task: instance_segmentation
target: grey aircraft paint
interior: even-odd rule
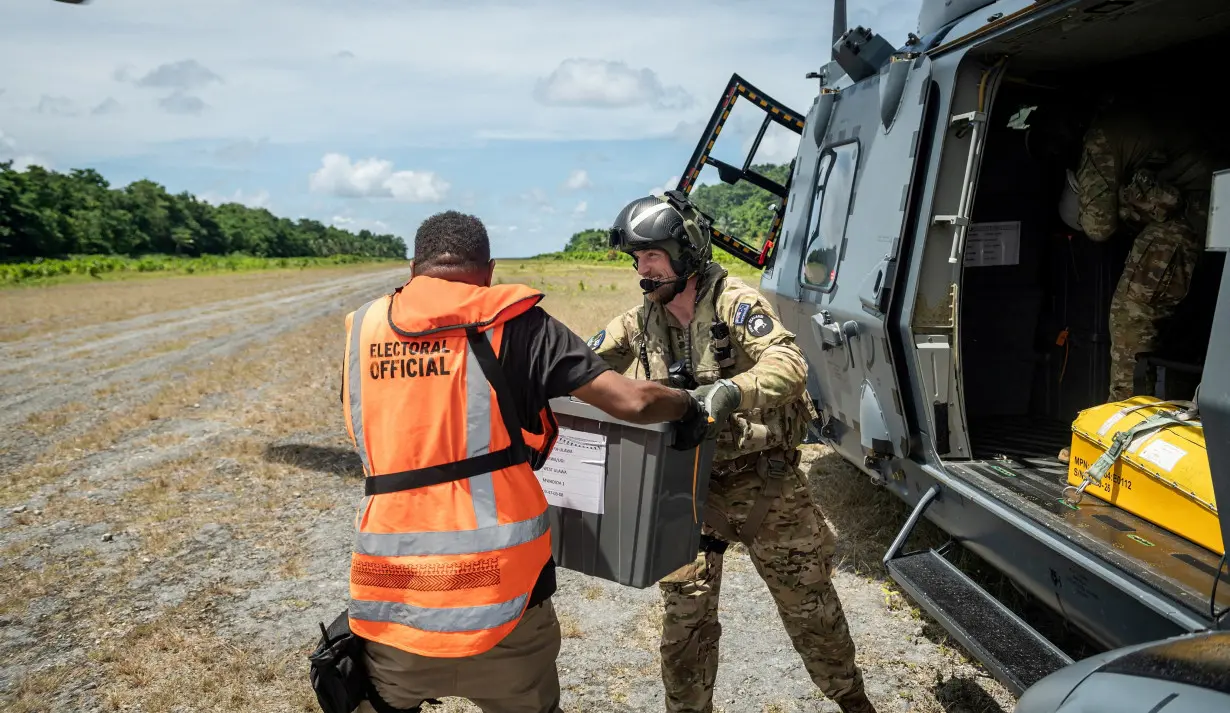
[[[779,104],[735,74],[680,180],[679,189],[688,193],[703,165],[717,166],[728,184],[745,179],[769,190],[774,184],[750,170],[751,154],[741,170],[709,158],[730,104],[745,98],[800,137],[787,186],[775,186],[784,204],[763,248],[730,236],[715,236],[715,244],[763,270],[760,287],[798,338],[810,365],[808,389],[822,414],[816,436],[916,510],[884,559],[893,577],[1004,683],[1024,696],[1020,713],[1075,710],[1141,710],[1230,710],[1230,649],[1224,638],[1207,637],[1208,645],[1157,645],[1217,627],[1216,609],[1230,608],[1230,575],[1218,575],[1222,557],[1105,503],[1086,500],[1071,506],[1058,498],[1067,470],[1038,456],[986,457],[987,402],[1042,398],[1013,378],[988,379],[968,342],[1037,317],[1042,298],[1007,286],[995,292],[996,275],[1019,278],[1046,239],[1042,226],[1059,221],[1058,204],[988,227],[980,192],[1017,181],[1027,195],[1027,173],[1012,174],[1001,135],[1017,107],[996,104],[1045,83],[1043,71],[1099,61],[1125,64],[1124,59],[1166,49],[1178,72],[1194,43],[1230,39],[1230,4],[1217,0],[923,0],[916,32],[896,43],[860,27],[845,31],[845,3],[837,0],[831,59],[808,79],[819,80],[820,90],[806,113]],[[1109,652],[1076,663],[947,562],[944,551],[907,552],[904,547],[914,523],[925,516]],[[1216,496],[1230,503],[1230,369],[1205,373],[1200,399]],[[1223,365],[1230,357],[1230,275],[1222,279],[1204,362]],[[1207,255],[1230,245],[1230,175],[1218,175]],[[1112,659],[1151,645],[1170,656],[1196,657],[1198,672],[1171,670],[1160,657],[1117,669]],[[1017,254],[1013,261],[978,263],[982,245]],[[1089,357],[1087,393],[1097,393],[1103,362]],[[1041,437],[1043,427],[1026,424],[997,442]],[[1049,408],[1070,422],[1078,398],[1069,394]],[[1230,518],[1222,520],[1223,538],[1230,543]],[[1008,361],[1029,356],[1003,351]]]

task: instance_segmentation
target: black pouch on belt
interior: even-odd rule
[[[363,662],[363,640],[352,633],[349,626],[348,610],[344,610],[327,628],[321,623],[321,639],[313,653],[309,655],[310,669],[309,678],[323,713],[352,713],[367,696],[368,681],[366,669]]]
[[[351,713],[366,699],[378,713],[421,713],[420,705],[410,709],[395,708],[383,700],[371,681],[363,661],[364,639],[353,634],[349,627],[348,608],[327,627],[320,623],[322,638],[316,649],[309,655],[310,667],[309,678],[323,713]],[[430,703],[439,704],[439,700],[427,699]]]

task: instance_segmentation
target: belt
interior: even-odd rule
[[[761,458],[771,459],[775,458],[783,460],[790,466],[796,466],[801,460],[801,451],[797,448],[788,448],[780,446],[742,455],[732,459],[714,462],[710,472],[714,475],[726,475],[744,471],[753,468]]]

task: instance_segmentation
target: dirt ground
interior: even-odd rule
[[[362,494],[358,463],[345,436],[339,398],[344,314],[405,279],[405,269],[347,267],[261,274],[170,277],[156,280],[4,290],[0,299],[0,567],[0,707],[7,711],[318,711],[307,677],[307,654],[314,646],[320,621],[330,622],[345,605],[352,514]],[[1008,713],[1013,698],[898,592],[878,560],[905,518],[903,507],[822,446],[806,446],[807,464],[818,500],[842,543],[836,580],[872,698],[882,712]],[[561,570],[556,604],[566,633],[559,663],[566,710],[647,711],[663,709],[657,645],[661,602],[656,588],[636,590]],[[722,711],[838,711],[807,679],[765,588],[739,546],[728,552],[723,584],[721,661],[715,698]],[[633,274],[626,268],[510,263],[497,272],[500,280],[526,282],[548,292],[543,306],[585,337],[640,298]],[[437,711],[478,710],[467,703],[448,699]]]

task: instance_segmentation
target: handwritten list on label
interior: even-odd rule
[[[605,466],[608,440],[603,436],[561,427],[555,446],[546,463],[536,474],[543,488],[547,501],[551,505],[599,514],[604,514]]]

